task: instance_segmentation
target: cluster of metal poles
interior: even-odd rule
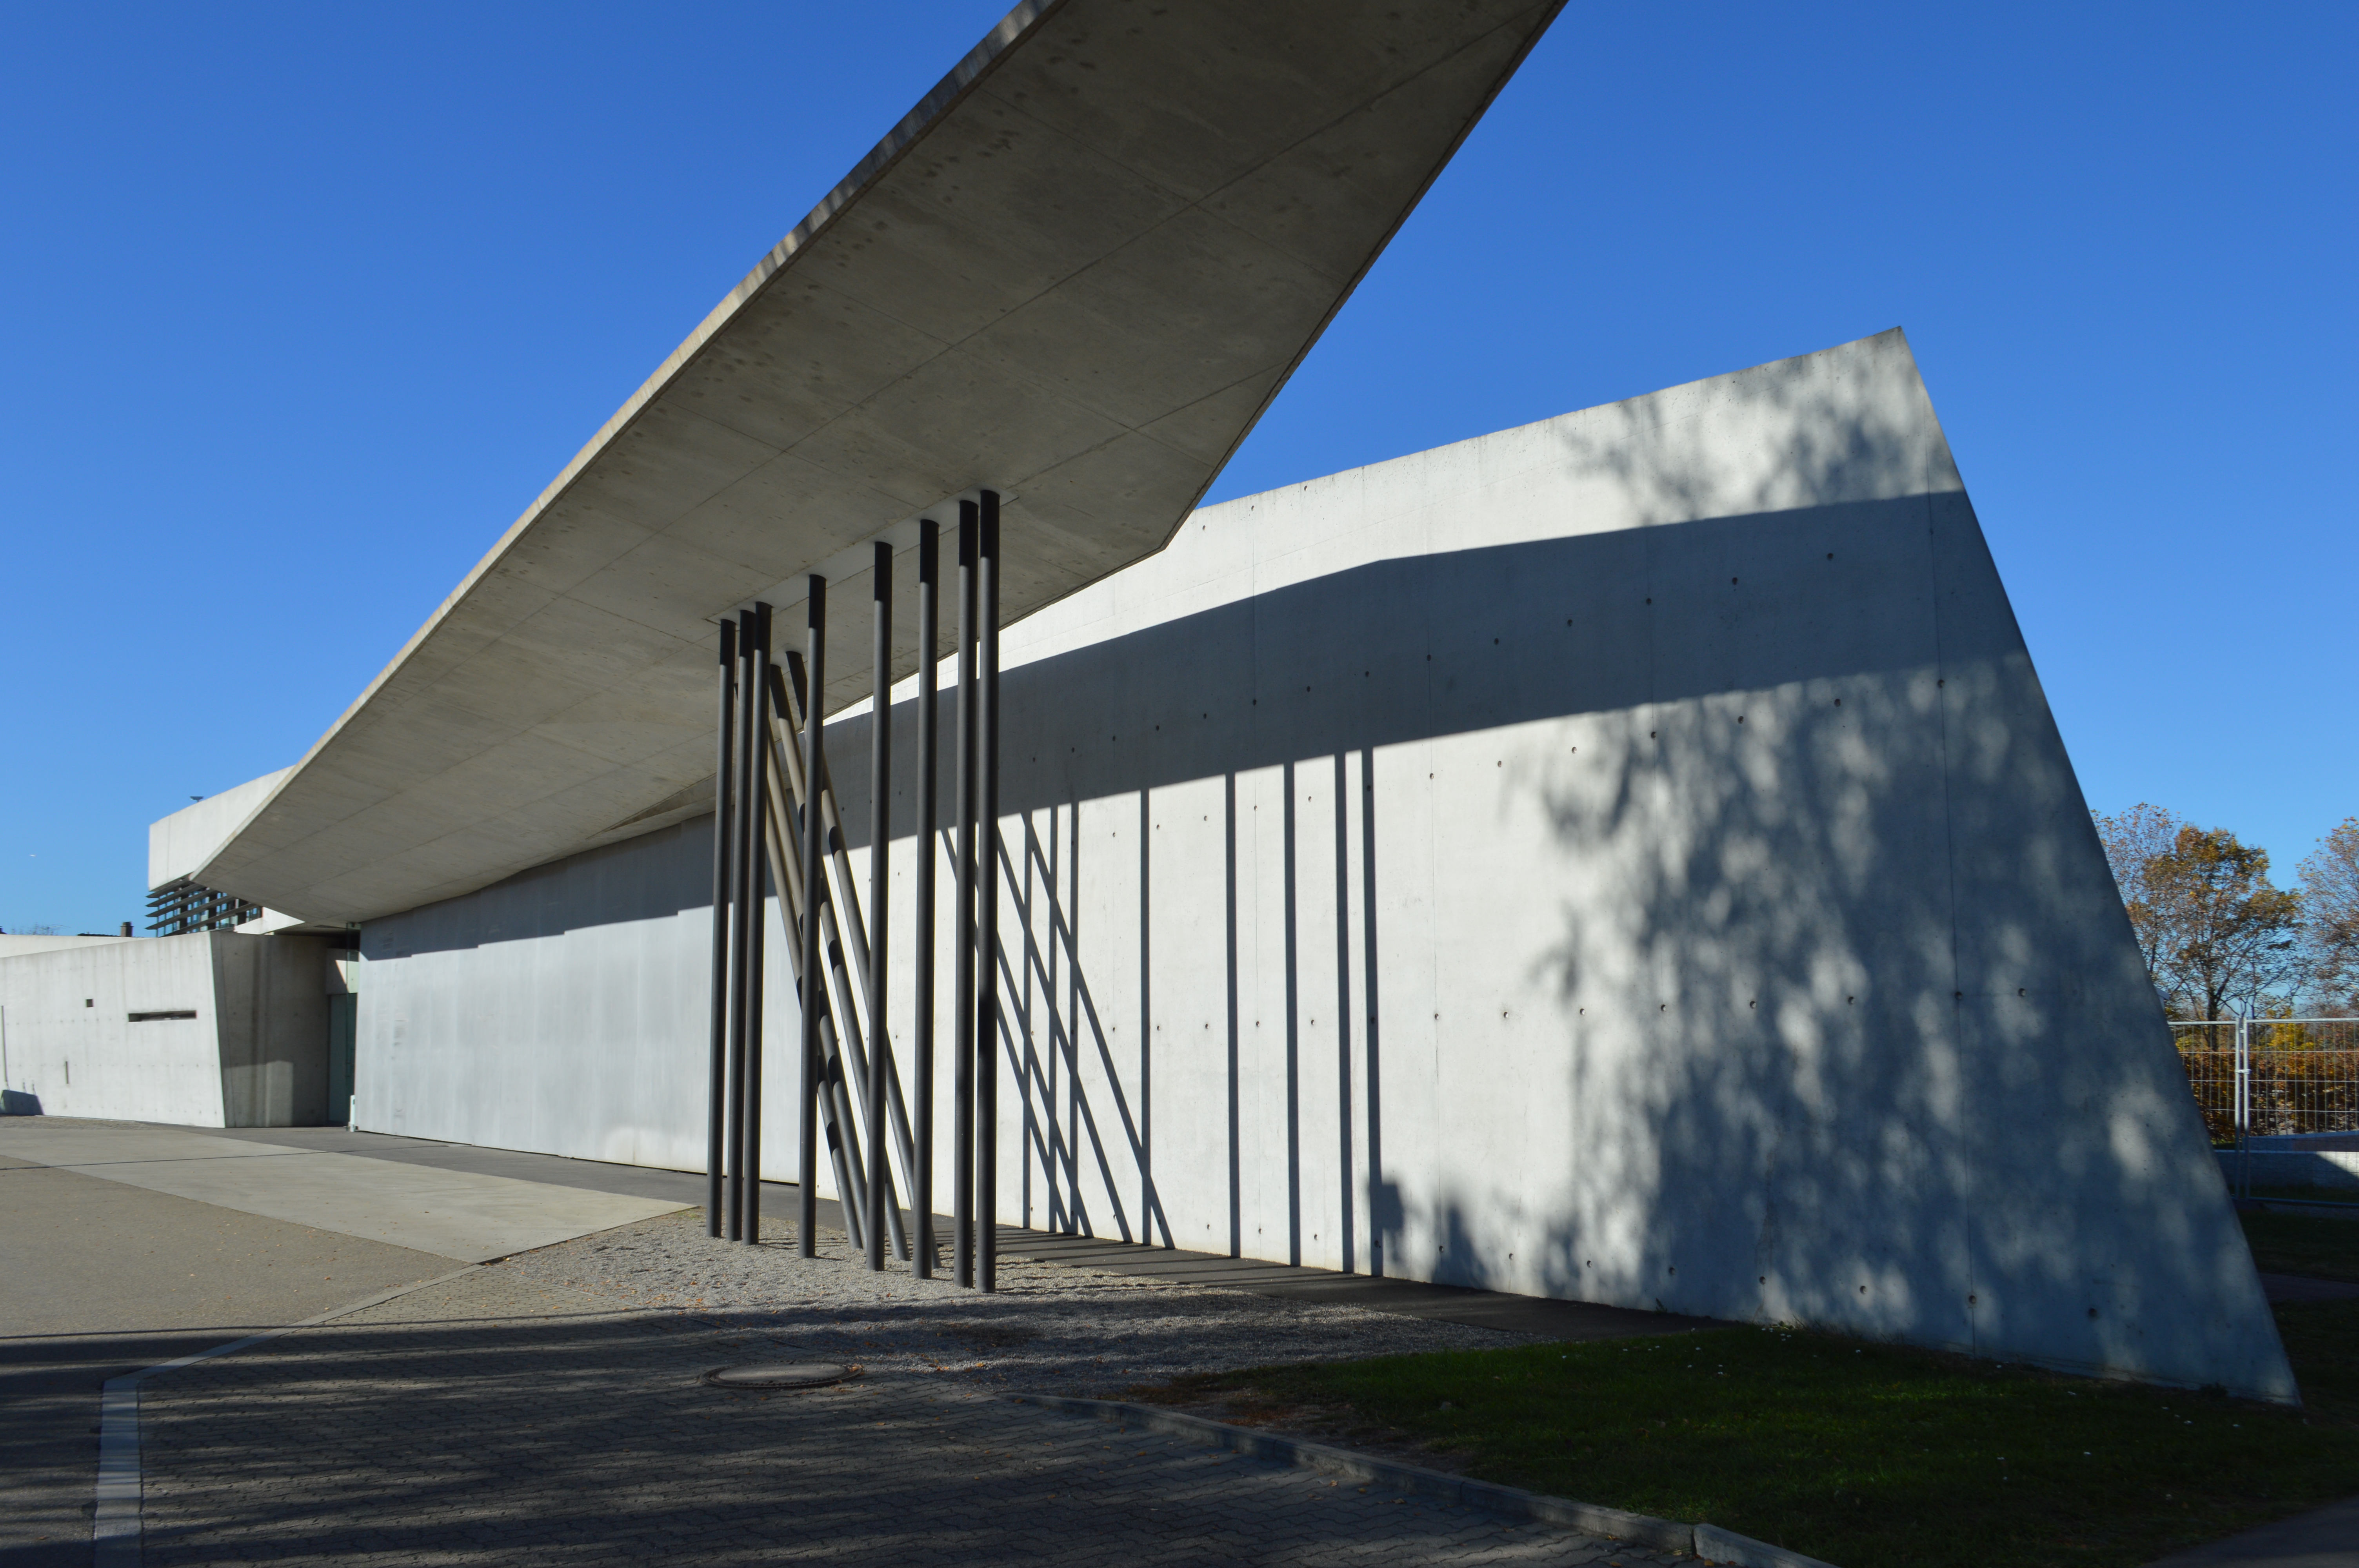
[[[905,1100],[888,1017],[887,909],[892,838],[892,546],[875,545],[868,887],[864,902],[854,881],[824,747],[826,579],[810,578],[805,648],[773,663],[771,607],[759,603],[719,626],[707,1216],[708,1234],[746,1243],[759,1240],[765,897],[774,892],[791,960],[800,1021],[799,1234],[801,1255],[816,1256],[818,1161],[824,1143],[849,1238],[873,1269],[885,1269],[887,1249],[922,1278],[934,1274],[935,986],[939,809],[940,525],[925,519],[919,539],[914,998],[908,1024],[915,1107]],[[997,921],[999,496],[959,503],[951,849],[954,909],[951,1072],[953,1091],[952,1273],[958,1284],[995,1289],[999,950]]]

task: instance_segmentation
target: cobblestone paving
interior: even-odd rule
[[[1353,1483],[1014,1405],[983,1387],[1002,1372],[933,1372],[914,1350],[865,1357],[868,1376],[835,1389],[766,1396],[707,1389],[695,1374],[723,1363],[831,1354],[840,1347],[783,1325],[792,1311],[720,1322],[674,1312],[632,1312],[550,1281],[548,1269],[504,1264],[153,1380],[143,1392],[146,1561],[150,1565],[321,1562],[360,1565],[781,1562],[1058,1564],[1238,1563],[1306,1564],[1659,1564],[1673,1557],[1362,1488]]]

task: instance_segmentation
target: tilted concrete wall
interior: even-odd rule
[[[148,884],[151,890],[196,872],[255,815],[293,770],[288,767],[250,780],[158,819],[150,825]]]
[[[65,949],[88,947],[113,942],[139,939],[117,935],[31,935],[0,934],[0,958]]]
[[[0,1069],[12,1114],[38,1113],[205,1126],[317,1125],[326,1115],[325,1000],[329,959],[321,938],[302,936],[254,937],[212,931],[0,958]],[[195,1017],[132,1020],[131,1014],[182,1011]]]
[[[1003,1217],[1038,1227],[1744,1320],[1794,1320],[1980,1353],[2290,1397],[2291,1377],[2058,734],[1913,361],[1897,333],[1204,510],[1167,551],[1011,629],[1006,653]],[[625,921],[591,856],[536,873],[551,902],[516,940],[411,942],[434,924],[480,931],[497,890],[369,927],[360,1070],[364,1126],[694,1168],[701,1162],[709,841],[685,830],[604,853],[668,890]],[[768,1173],[793,1173],[791,1000],[772,963]],[[865,720],[830,727],[848,818],[864,823]],[[909,953],[909,841],[895,853],[895,951]],[[906,690],[894,715],[905,770],[915,730]],[[906,1063],[910,987],[902,969],[895,1033]]]

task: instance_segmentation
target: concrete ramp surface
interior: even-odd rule
[[[483,1262],[672,1211],[683,1206],[673,1202],[223,1138],[172,1128],[132,1125],[108,1127],[45,1125],[36,1119],[13,1119],[0,1125],[0,1152],[29,1162],[236,1210],[472,1262]]]

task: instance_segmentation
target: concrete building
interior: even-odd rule
[[[2051,1365],[2289,1393],[2273,1326],[2067,759],[1906,343],[1897,333],[1201,511],[1161,554],[1010,628],[1003,816],[1002,1130],[1001,1212],[1031,1227],[1745,1320],[1801,1321]],[[701,1168],[711,858],[708,817],[601,848],[364,926],[358,1108],[365,1128],[613,1160]],[[865,821],[865,714],[830,732],[848,822]],[[796,1172],[792,1079],[777,1074],[766,1099],[771,1176]],[[793,993],[773,943],[770,1038],[794,1039]],[[897,887],[919,849],[895,843]]]
[[[7,1113],[64,1115],[219,1127],[314,1125],[345,1120],[350,1102],[356,1002],[348,981],[357,938],[342,929],[266,910],[232,925],[244,903],[224,899],[219,922],[159,919],[161,936],[75,937],[0,937],[0,1082]],[[196,871],[245,823],[290,770],[280,770],[187,807],[150,825],[148,880],[158,904],[181,908]]]
[[[2065,754],[1924,386],[1899,332],[1205,509],[1203,490],[1555,10],[1498,3],[1403,13],[1336,0],[1258,13],[1072,0],[1016,11],[649,379],[305,759],[268,780],[184,875],[307,927],[358,931],[355,1113],[363,1128],[603,1159],[703,1168],[713,960],[713,623],[759,600],[791,618],[817,576],[856,602],[929,520],[988,490],[1006,516],[997,963],[998,1212],[1038,1227],[1723,1317],[1803,1322],[2067,1368],[2294,1397],[2287,1363]],[[868,857],[864,621],[831,621],[820,707],[855,860]],[[913,834],[914,672],[948,651],[896,617],[890,886],[946,850],[943,816]],[[798,1172],[794,1075],[767,1076],[766,1173]],[[798,1037],[785,941],[768,945],[766,1036]],[[897,1031],[912,1016],[915,975],[889,966]],[[894,897],[893,951],[915,952],[908,896]]]
[[[218,1127],[313,1126],[342,1118],[330,1103],[330,989],[342,992],[342,971],[322,937],[210,931],[155,939],[124,939],[0,959],[0,1069],[10,1114],[47,1114]]]

